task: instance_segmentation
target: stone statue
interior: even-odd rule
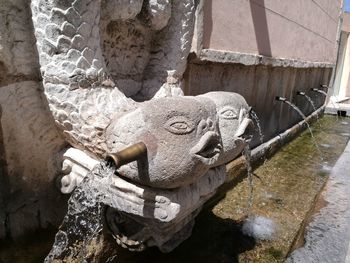
[[[143,185],[160,188],[177,188],[194,182],[209,169],[209,167],[217,161],[221,152],[222,147],[216,113],[215,104],[207,98],[204,103],[194,97],[181,96],[156,99],[143,103],[139,108],[113,120],[106,130],[107,145],[112,153],[138,142],[144,142],[147,148],[148,162],[148,167],[142,171],[138,170],[135,162],[122,166],[118,171],[121,175]]]
[[[163,251],[170,251],[190,235],[196,216],[205,202],[214,195],[216,190],[225,180],[226,174],[224,164],[238,156],[246,145],[248,128],[251,123],[248,106],[242,97],[234,93],[213,92],[194,97],[182,95],[182,78],[190,48],[194,24],[195,0],[178,1],[162,0],[75,0],[71,1],[57,0],[32,0],[31,6],[45,94],[56,123],[72,147],[64,153],[62,185],[61,192],[70,194],[87,174],[109,155],[141,141],[148,150],[144,162],[133,161],[122,166],[106,181],[95,178],[96,183],[100,184],[99,191],[106,191],[107,221],[118,243],[123,246],[140,250],[148,246],[157,246]],[[135,234],[123,233],[118,227],[118,219],[122,216],[131,224],[138,223],[140,231]]]
[[[219,91],[221,92],[210,92],[199,96],[208,98],[216,104],[216,109],[219,122],[219,126],[221,137],[223,144],[223,151],[219,159],[215,164],[215,166],[221,165],[227,163],[237,157],[243,150],[246,144],[246,141],[253,132],[248,129],[252,124],[249,113],[250,108],[243,97],[236,93]]]

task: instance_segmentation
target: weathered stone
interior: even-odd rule
[[[112,153],[131,145],[140,141],[144,142],[147,148],[148,163],[147,167],[139,167],[135,162],[120,168],[120,173],[124,176],[142,184],[162,188],[174,188],[188,184],[193,182],[208,170],[210,165],[214,163],[218,158],[221,151],[221,146],[218,127],[216,120],[216,112],[215,105],[208,99],[205,104],[194,98],[182,97],[156,99],[142,103],[139,108],[123,116],[117,116],[106,130],[106,135],[108,151]]]
[[[252,123],[249,117],[249,107],[244,98],[239,94],[228,92],[210,92],[198,97],[206,97],[213,101],[216,105],[216,109],[219,122],[219,126],[223,147],[223,152],[220,156],[219,160],[215,164],[215,166],[227,163],[237,157],[243,150],[246,144],[246,138],[243,137],[250,135],[248,128]]]
[[[50,222],[54,225],[57,225],[57,214],[62,214],[62,208],[63,202],[53,205],[60,197],[54,189],[54,181],[60,170],[60,158],[58,154],[61,149],[65,146],[65,143],[59,135],[51,117],[48,112],[40,93],[40,86],[35,82],[22,82],[0,88],[0,104],[3,110],[1,120],[3,136],[2,138],[6,162],[7,172],[4,179],[6,183],[2,186],[7,190],[3,192],[6,203],[5,211],[9,214],[9,223],[11,235],[16,238],[25,231],[35,229],[46,224],[45,222]],[[40,215],[48,215],[39,220]],[[53,209],[49,212],[43,210],[48,210],[49,208]]]
[[[6,168],[6,162],[5,151],[3,146],[2,123],[1,125],[2,108],[0,104],[0,240],[3,239],[6,235],[6,229],[5,222],[6,218],[5,207],[5,201],[4,199],[6,195],[6,187],[7,185],[6,181],[7,177]]]
[[[39,79],[39,67],[35,45],[35,40],[33,34],[33,29],[28,1],[22,0],[16,0],[14,1],[5,1],[1,3],[0,8],[0,86],[20,80],[35,80]]]

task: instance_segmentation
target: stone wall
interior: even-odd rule
[[[280,96],[285,97],[297,105],[305,115],[311,114],[314,110],[304,97],[297,95],[295,91],[302,91],[312,98],[317,108],[323,105],[326,97],[309,89],[314,88],[320,88],[320,84],[328,84],[331,76],[332,68],[307,68],[277,67],[261,65],[247,66],[240,64],[214,63],[210,62],[202,63],[194,60],[189,63],[186,75],[186,82],[185,95],[196,95],[214,90],[218,90],[236,92],[242,95],[253,108],[260,119],[264,136],[264,141],[267,141],[300,121],[301,117],[293,110],[285,104],[275,100],[275,96]],[[258,134],[255,134],[253,145],[256,146],[259,142]]]
[[[15,0],[13,1],[2,1],[0,5],[0,105],[2,109],[0,139],[0,182],[1,186],[0,205],[0,238],[9,237],[15,238],[24,233],[32,231],[40,227],[46,227],[50,224],[55,225],[59,224],[63,215],[65,203],[61,194],[55,190],[55,179],[60,170],[60,162],[57,156],[65,145],[57,131],[43,95],[40,79],[39,66],[28,0]]]

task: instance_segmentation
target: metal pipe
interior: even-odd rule
[[[146,145],[142,142],[141,142],[134,144],[116,153],[112,153],[108,154],[107,159],[106,159],[108,163],[114,163],[116,167],[117,168],[122,167],[121,166],[137,160],[139,160],[146,157],[147,155],[147,149]]]
[[[278,96],[276,96],[275,99],[279,101],[283,101],[282,102],[286,101],[286,98]]]

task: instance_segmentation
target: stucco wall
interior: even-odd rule
[[[346,32],[350,32],[350,13],[346,12],[344,12],[343,17],[342,29],[341,30]]]
[[[335,63],[335,58],[336,36],[337,32],[338,20],[341,4],[341,0],[300,0],[290,1],[278,0],[206,0],[204,4],[204,15],[203,22],[204,26],[203,39],[203,49],[221,50],[270,56],[280,58],[296,59],[306,61]]]
[[[335,90],[334,94],[340,99],[350,96],[350,75],[349,77],[350,69],[350,40],[349,36],[350,30],[350,13],[345,12],[343,16],[342,31],[342,35],[340,43],[340,48],[337,67],[337,72],[335,86]]]

